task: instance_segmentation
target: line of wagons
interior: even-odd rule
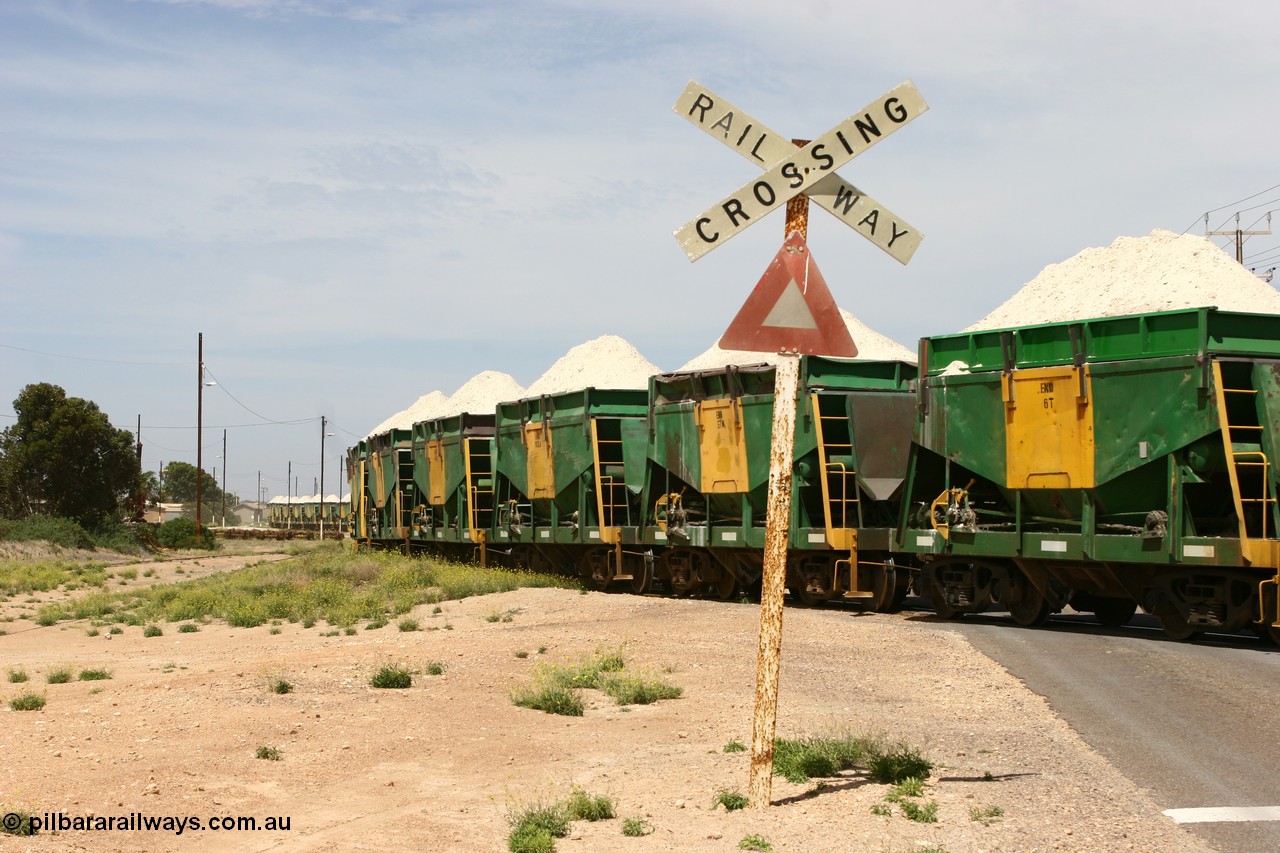
[[[800,359],[787,576],[789,595],[803,604],[850,598],[879,611],[895,610],[912,587],[941,616],[954,617],[1000,605],[1021,625],[1033,626],[1068,606],[1112,627],[1125,624],[1141,605],[1174,638],[1251,628],[1280,642],[1280,526],[1274,458],[1280,451],[1280,317],[1201,308],[922,338],[917,365],[806,356]],[[752,365],[653,376],[646,390],[588,389],[503,403],[493,411],[461,414],[370,437],[348,451],[352,537],[364,545],[544,570],[574,569],[600,589],[616,585],[641,594],[660,583],[670,593],[727,599],[758,591],[761,577],[775,368]]]
[[[319,531],[322,521],[326,530],[340,533],[349,529],[351,518],[351,501],[345,498],[341,499],[336,495],[323,496],[311,495],[273,497],[266,505],[266,524],[270,527],[281,530]]]

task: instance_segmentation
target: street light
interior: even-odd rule
[[[322,542],[324,537],[324,445],[326,436],[331,438],[335,434],[326,432],[327,419],[323,415],[320,422],[322,422],[320,476],[319,486],[320,508],[320,517],[319,537]]]

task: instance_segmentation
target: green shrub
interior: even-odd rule
[[[622,835],[629,837],[640,837],[653,833],[653,827],[646,821],[640,818],[625,818],[622,824]]]
[[[761,836],[757,834],[751,834],[743,837],[738,844],[739,849],[743,850],[758,851],[762,853],[770,853],[773,849],[772,844]]]
[[[679,698],[682,694],[682,688],[658,680],[636,675],[615,675],[604,679],[599,684],[600,688],[620,705],[651,704],[660,700]]]
[[[906,797],[919,797],[924,795],[924,785],[923,780],[915,777],[908,777],[893,787],[890,792],[885,795],[885,799],[890,802],[899,802]]]
[[[568,817],[572,820],[584,820],[592,822],[614,818],[614,810],[612,800],[605,796],[599,796],[593,797],[580,787],[574,787],[569,798],[566,802],[565,806]]]
[[[174,549],[195,549],[212,550],[215,546],[214,534],[208,526],[202,526],[198,535],[195,520],[186,518],[175,518],[161,524],[155,533],[155,540],[164,547]]]
[[[517,706],[539,710],[552,714],[571,716],[583,716],[585,708],[583,701],[575,691],[559,684],[542,682],[532,686],[516,688],[511,692],[511,701]]]
[[[523,824],[512,828],[508,838],[508,850],[512,853],[553,853],[555,846],[554,838],[548,830],[539,826]]]
[[[414,632],[420,630],[419,623],[413,619],[403,619],[398,624],[398,629],[402,632]]]
[[[440,661],[433,661],[426,662],[425,669],[426,675],[436,676],[443,675],[445,671],[445,665]]]
[[[113,677],[109,670],[99,668],[87,669],[81,671],[78,676],[79,680],[84,681],[109,680]]]
[[[971,807],[969,811],[971,821],[980,822],[988,826],[993,822],[1000,820],[1004,815],[1003,809],[998,806],[991,806],[984,809],[976,807]]]
[[[7,672],[7,680],[11,683],[23,683],[29,680],[29,676],[22,668],[10,668]]]
[[[878,751],[870,757],[867,763],[868,776],[874,781],[887,784],[897,784],[908,778],[927,779],[933,767],[930,761],[922,757],[918,751],[902,745],[898,745],[888,752]]]
[[[35,830],[32,824],[33,815],[27,812],[6,807],[6,814],[10,815],[0,827],[0,832],[11,835],[20,836],[35,836]]]
[[[177,629],[178,633],[194,633],[199,631],[199,626],[194,623],[187,622],[179,625]]]
[[[898,804],[906,817],[912,821],[924,823],[933,823],[937,822],[938,803],[930,802],[924,805],[920,805],[910,800],[904,800]]]
[[[522,650],[514,653],[516,658],[521,659],[527,659],[529,656],[529,652]]]
[[[148,638],[163,636],[163,631],[159,625],[149,624],[143,628],[143,637]]]
[[[9,702],[9,707],[15,711],[23,711],[40,710],[44,708],[46,703],[44,695],[28,692],[19,695],[13,698]]]
[[[727,743],[723,748],[723,752],[728,753],[738,753],[746,751],[746,746],[738,741],[734,740]]]
[[[794,739],[778,738],[775,743],[774,756],[774,773],[782,776],[789,781],[798,784],[814,778],[826,778],[834,776],[842,771],[858,767],[878,748],[879,738],[875,736],[854,735],[847,732],[821,736],[808,736]]]
[[[717,805],[721,805],[728,811],[740,810],[749,805],[749,798],[736,789],[721,788],[717,793],[713,801],[713,808]]]
[[[49,684],[64,684],[72,681],[72,671],[70,667],[58,667],[48,671],[46,675],[46,682]]]
[[[283,678],[276,678],[271,681],[270,688],[273,693],[283,695],[292,692],[294,688],[292,684]]]
[[[73,520],[42,515],[32,515],[20,520],[0,520],[0,540],[19,541],[46,541],[66,548],[85,550],[94,548],[95,544],[90,534],[79,524]]]
[[[398,665],[384,665],[370,678],[370,685],[375,688],[384,689],[405,689],[410,687],[412,683],[412,673],[405,668]]]
[[[273,747],[261,746],[257,748],[255,755],[257,759],[279,761],[281,757],[279,750]]]
[[[508,820],[511,830],[508,840],[508,849],[514,853],[548,853],[555,848],[553,838],[562,838],[568,833],[569,819],[564,804],[557,803],[552,805],[538,804],[508,813]]]

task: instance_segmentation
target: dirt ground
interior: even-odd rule
[[[1150,799],[1084,744],[1042,699],[965,641],[919,614],[863,615],[848,610],[787,608],[778,733],[791,736],[835,728],[880,732],[920,747],[938,765],[922,799],[939,803],[936,824],[871,813],[889,789],[851,772],[820,787],[774,779],[772,808],[727,812],[712,803],[720,788],[747,789],[749,754],[722,751],[730,740],[750,744],[758,609],[750,605],[556,590],[521,590],[417,609],[420,631],[401,632],[396,625],[327,637],[324,623],[243,629],[214,623],[188,634],[167,623],[162,636],[145,638],[140,627],[87,637],[84,624],[9,622],[0,641],[0,668],[21,667],[31,676],[27,684],[0,683],[0,810],[90,816],[289,818],[289,830],[68,831],[20,839],[0,834],[0,851],[260,851],[505,850],[509,810],[565,797],[574,785],[614,798],[618,819],[573,825],[558,851],[735,851],[748,834],[765,838],[776,851],[1094,851],[1196,851],[1208,848],[1164,817]],[[541,662],[566,662],[621,644],[630,670],[652,672],[684,688],[682,698],[623,709],[594,690],[583,718],[555,716],[513,706],[508,691],[529,681]],[[385,663],[400,663],[419,671],[407,690],[374,690],[368,678]],[[46,684],[46,672],[56,667],[110,669],[111,680]],[[28,688],[47,696],[41,711],[10,711],[8,701]],[[645,837],[623,837],[621,818],[642,817],[654,831]],[[1004,816],[986,825],[969,814],[995,806]],[[268,688],[279,677],[295,685],[285,696]],[[258,747],[278,749],[279,761],[256,758]],[[424,674],[433,660],[445,665],[439,677]],[[171,565],[147,581],[175,576]]]

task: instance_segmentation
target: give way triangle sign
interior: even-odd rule
[[[803,238],[798,231],[793,230],[720,340],[718,345],[723,349],[763,352],[794,351],[799,353],[853,358],[858,351],[838,308]]]

